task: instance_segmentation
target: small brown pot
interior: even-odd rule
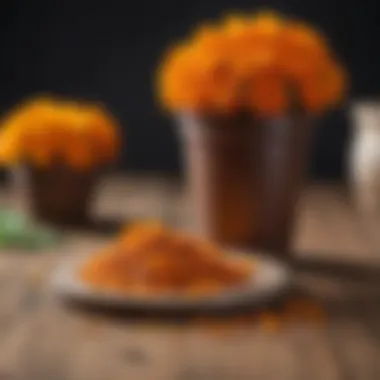
[[[256,248],[283,253],[289,251],[294,223],[296,203],[299,196],[307,162],[311,129],[304,119],[286,119],[258,122],[248,115],[242,114],[227,118],[210,118],[187,115],[180,118],[186,165],[195,214],[195,224],[201,234],[222,244],[239,248]]]
[[[30,212],[37,218],[43,221],[60,225],[82,225],[88,223],[90,216],[90,208],[91,200],[97,175],[91,171],[85,172],[75,171],[65,166],[54,166],[56,167],[46,169],[28,168],[28,195]]]

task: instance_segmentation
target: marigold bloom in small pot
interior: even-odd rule
[[[25,168],[28,175],[31,207],[34,214],[42,219],[51,222],[75,224],[84,222],[88,217],[89,200],[92,193],[95,181],[103,167],[115,160],[120,148],[119,125],[103,107],[89,103],[45,97],[33,99],[21,104],[3,118],[0,128],[0,163],[11,168],[16,166]]]

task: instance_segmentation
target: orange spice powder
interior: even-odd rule
[[[175,292],[195,297],[214,293],[229,287],[241,285],[247,281],[252,274],[253,267],[250,261],[232,257],[225,257],[217,247],[210,243],[182,233],[172,231],[158,224],[136,226],[121,234],[120,238],[104,252],[99,253],[90,258],[81,269],[80,274],[81,279],[94,287],[122,292],[144,294],[155,294]]]

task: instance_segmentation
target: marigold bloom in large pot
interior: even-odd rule
[[[237,16],[228,17],[220,22],[200,27],[185,41],[171,48],[164,57],[158,73],[158,94],[164,108],[179,116],[189,177],[195,206],[196,224],[210,238],[229,245],[259,247],[275,251],[289,251],[296,204],[304,175],[312,127],[318,115],[336,106],[342,99],[346,91],[346,74],[321,34],[309,25],[271,13],[261,13],[251,17]]]

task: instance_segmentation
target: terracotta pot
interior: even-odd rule
[[[222,244],[239,248],[258,248],[281,253],[289,251],[294,223],[296,203],[301,189],[307,160],[311,129],[304,119],[285,119],[260,122],[247,115],[242,114],[227,118],[200,117],[195,115],[184,115],[180,118],[182,137],[188,176],[193,202],[195,218],[195,225],[200,233]]]
[[[89,220],[90,205],[95,183],[97,177],[94,172],[84,172],[76,171],[64,166],[57,166],[53,168],[45,169],[29,168],[27,175],[29,208],[33,216],[43,221],[55,224],[64,225],[81,225],[87,223]]]

